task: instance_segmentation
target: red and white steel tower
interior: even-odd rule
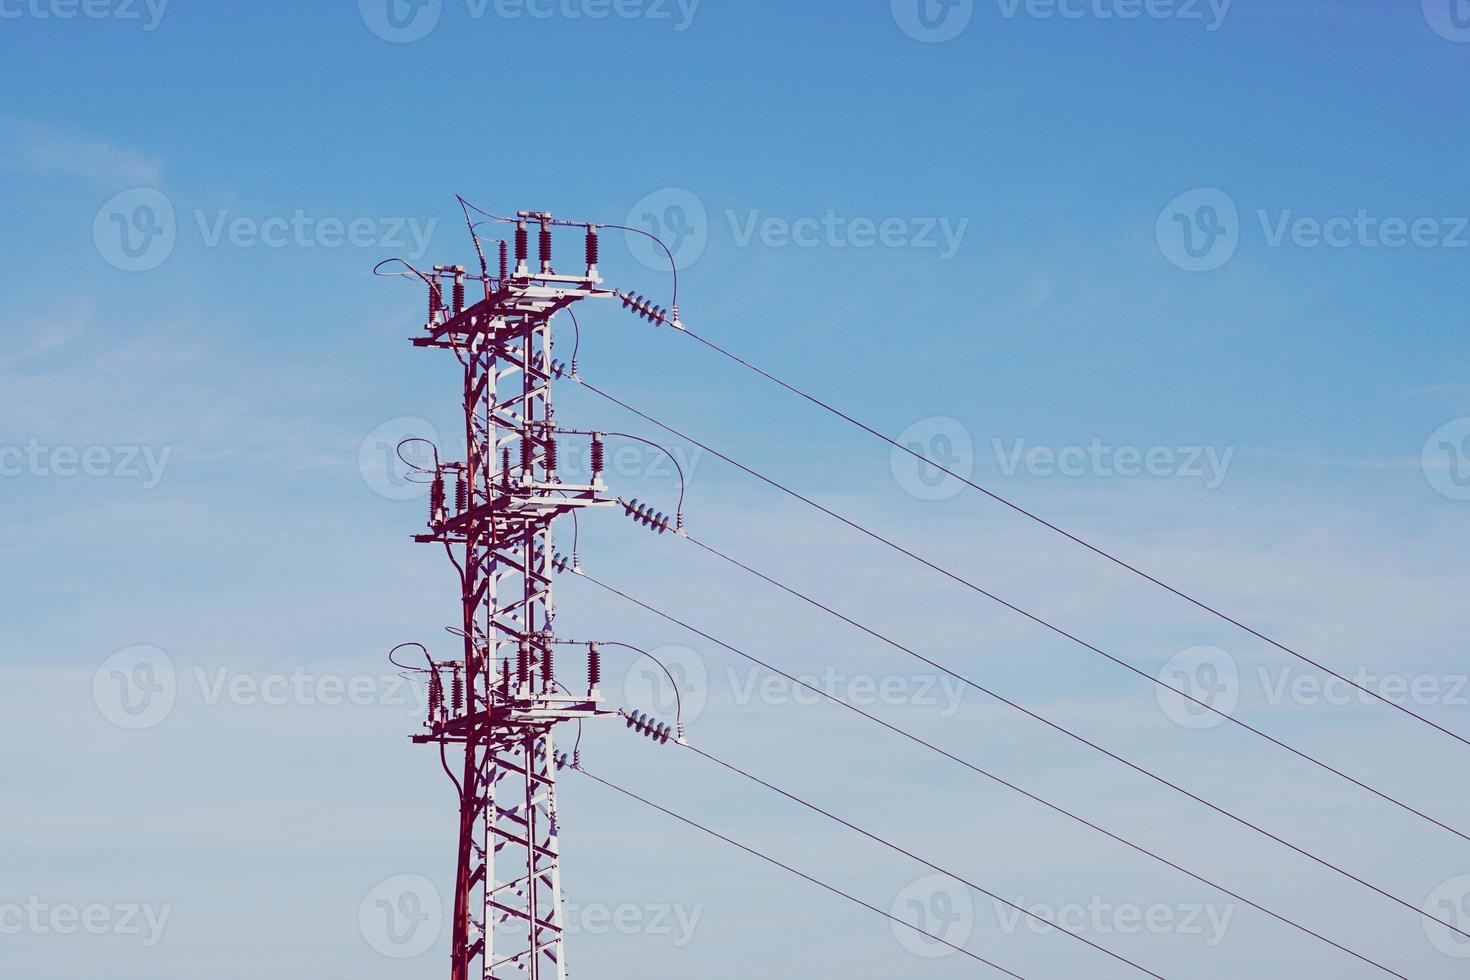
[[[516,977],[564,980],[567,973],[559,859],[556,772],[567,759],[553,744],[558,724],[608,715],[597,689],[600,667],[594,647],[579,692],[564,683],[555,665],[552,528],[557,517],[583,509],[613,504],[602,481],[602,442],[593,434],[590,483],[566,483],[558,477],[558,433],[552,401],[553,381],[563,369],[553,359],[553,323],[558,313],[580,300],[615,295],[600,286],[597,227],[575,225],[585,231],[586,269],[579,275],[557,275],[552,264],[553,230],[567,225],[542,212],[521,212],[515,223],[514,266],[509,265],[506,242],[500,242],[499,275],[491,275],[480,253],[480,276],[467,275],[463,266],[438,266],[428,275],[429,319],[414,346],[451,350],[462,365],[465,455],[462,461],[435,460],[431,475],[429,531],[414,538],[445,547],[461,581],[463,657],[430,663],[430,715],[416,742],[440,745],[441,760],[453,778],[447,746],[462,746],[457,865],[452,923],[452,980]],[[528,266],[531,228],[539,232],[539,268]],[[481,283],[483,297],[466,304],[466,283]]]

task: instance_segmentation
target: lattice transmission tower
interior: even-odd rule
[[[422,468],[431,484],[429,530],[414,539],[446,548],[461,584],[463,656],[444,661],[429,660],[429,718],[414,742],[439,745],[442,762],[448,746],[461,746],[457,865],[452,916],[452,980],[518,977],[565,980],[566,972],[555,775],[568,758],[553,745],[556,726],[610,714],[598,691],[600,668],[598,649],[590,645],[586,676],[572,686],[555,667],[552,524],[563,514],[614,504],[602,480],[603,448],[600,434],[558,429],[553,409],[552,384],[565,368],[553,360],[553,324],[558,314],[579,301],[615,295],[600,286],[597,226],[556,221],[546,212],[520,212],[515,222],[513,266],[504,240],[499,244],[499,275],[491,275],[477,238],[480,275],[467,275],[464,266],[435,266],[431,274],[418,274],[428,287],[428,319],[414,346],[450,350],[462,366],[465,456],[459,461],[441,459],[435,447],[433,468]],[[552,263],[553,230],[575,227],[585,231],[585,270],[577,275],[557,274]],[[558,437],[589,437],[591,482],[563,482],[558,473]],[[539,233],[538,269],[528,265],[532,227]],[[484,295],[466,303],[467,282]]]

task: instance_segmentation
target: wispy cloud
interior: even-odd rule
[[[5,150],[0,157],[6,170],[70,176],[108,187],[142,185],[157,186],[162,180],[162,164],[159,159],[113,143],[102,138],[64,131],[51,125],[15,121],[0,123],[0,146]]]

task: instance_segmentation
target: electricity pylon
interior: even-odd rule
[[[429,531],[414,538],[446,547],[461,583],[463,656],[430,664],[430,718],[414,742],[463,746],[452,936],[452,980],[516,977],[543,980],[566,978],[565,929],[559,863],[556,773],[567,757],[554,748],[553,732],[558,724],[608,715],[597,689],[600,669],[595,649],[590,653],[585,693],[573,693],[554,668],[553,523],[559,515],[613,504],[602,481],[602,440],[593,436],[591,483],[573,485],[559,480],[552,384],[562,367],[553,360],[553,320],[560,311],[583,299],[609,297],[597,269],[598,229],[586,225],[586,270],[580,275],[557,275],[551,263],[554,220],[546,213],[521,212],[516,223],[514,268],[508,268],[506,242],[500,242],[499,276],[491,275],[480,252],[481,276],[467,276],[463,266],[437,266],[428,276],[429,314],[424,333],[412,340],[415,346],[451,350],[462,365],[465,459],[451,462],[435,457],[431,478]],[[539,269],[529,268],[529,224],[539,226]],[[483,298],[466,306],[466,280],[483,285]]]

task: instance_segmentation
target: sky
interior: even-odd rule
[[[17,977],[433,979],[446,973],[456,804],[436,757],[407,739],[423,722],[422,692],[385,659],[407,640],[450,656],[458,592],[442,552],[413,544],[428,504],[383,448],[422,435],[453,457],[459,382],[451,357],[408,344],[423,323],[422,289],[371,273],[378,262],[473,263],[456,193],[496,214],[528,209],[657,232],[676,254],[681,319],[699,333],[1417,715],[1470,739],[1465,552],[1470,543],[1470,208],[1463,173],[1470,135],[1456,110],[1470,70],[1470,7],[1461,0],[867,0],[812,5],[720,0],[259,0],[0,0],[0,315],[0,975]],[[577,549],[585,571],[717,638],[684,630],[569,574],[557,582],[558,631],[652,650],[679,680],[689,742],[990,891],[978,893],[674,745],[653,745],[613,719],[585,726],[584,768],[854,896],[867,910],[568,770],[558,788],[572,977],[955,977],[997,974],[883,916],[910,922],[1028,978],[1137,976],[1139,972],[1005,906],[1012,902],[1172,979],[1386,975],[1256,908],[1262,906],[1415,980],[1463,976],[1470,941],[1413,910],[1470,931],[1469,792],[1458,777],[1468,746],[1162,590],[671,331],[594,300],[580,311],[580,375],[617,397],[1137,668],[1134,674],[567,382],[556,393],[563,425],[633,433],[665,445],[686,471],[685,524],[695,537],[1373,885],[1367,888],[693,547],[604,511],[581,520]],[[1226,894],[749,664],[733,646],[1236,893]],[[610,285],[670,303],[670,269],[644,239],[608,230],[600,269]],[[672,513],[680,485],[660,452],[630,441],[611,457],[610,488]],[[648,662],[609,650],[604,690],[612,704],[672,721],[673,697]],[[1435,824],[1163,689],[1172,686],[1452,828]]]

